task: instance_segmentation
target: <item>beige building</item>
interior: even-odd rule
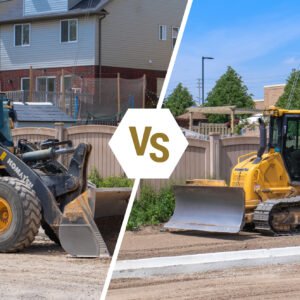
[[[255,108],[260,109],[264,109],[270,106],[275,105],[278,100],[283,93],[284,92],[285,84],[278,84],[274,85],[270,85],[264,86],[264,99],[255,100]]]

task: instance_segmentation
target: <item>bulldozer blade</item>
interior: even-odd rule
[[[104,257],[109,256],[109,252],[102,236],[94,220],[95,198],[95,190],[89,189],[64,207],[62,222],[59,227],[59,239],[64,250],[73,256],[82,257],[98,257],[102,256]]]
[[[176,204],[174,213],[169,222],[164,227],[170,229],[193,230],[208,232],[237,233],[243,228],[245,208],[244,192],[242,188],[237,188],[213,186],[180,185],[182,186],[174,186]]]

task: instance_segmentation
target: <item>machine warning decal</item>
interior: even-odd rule
[[[7,154],[6,152],[2,152],[2,154],[0,156],[0,160],[2,161],[6,158]]]

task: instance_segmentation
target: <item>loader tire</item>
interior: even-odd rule
[[[40,225],[42,216],[41,213],[41,204],[34,191],[22,181],[18,179],[10,177],[2,177],[0,180],[0,252],[16,252],[22,250],[27,247],[30,246],[38,232]],[[4,218],[10,214],[12,215],[8,218]],[[5,227],[5,220],[8,225]]]
[[[45,233],[50,240],[54,242],[58,245],[61,245],[60,241],[56,234],[50,226],[43,220],[42,219],[41,225]]]

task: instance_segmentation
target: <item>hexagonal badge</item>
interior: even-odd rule
[[[112,150],[126,174],[130,178],[142,178],[155,179],[153,178],[165,179],[169,178],[184,152],[188,145],[188,142],[171,113],[168,109],[129,109],[120,124],[109,143]]]

